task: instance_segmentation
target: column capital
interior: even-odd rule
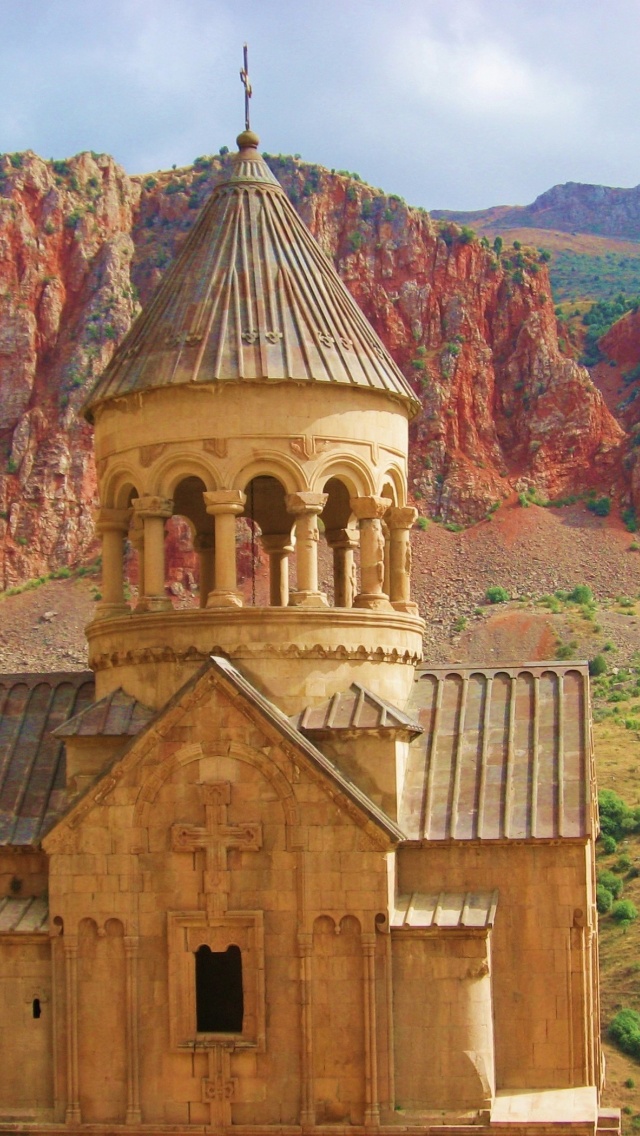
[[[384,518],[390,530],[407,530],[411,529],[418,517],[418,509],[408,506],[402,507],[392,507],[388,509]]]
[[[94,521],[97,533],[101,533],[111,531],[126,533],[128,529],[132,512],[132,508],[122,509],[109,508],[102,506],[94,512]]]
[[[172,516],[174,503],[172,499],[153,495],[147,495],[133,499],[132,504],[134,513],[141,518],[168,518]]]
[[[261,534],[260,540],[264,549],[267,553],[279,553],[288,554],[293,552],[294,548],[290,532],[283,534]]]
[[[293,515],[317,515],[322,512],[328,499],[328,494],[303,491],[285,495],[285,505],[287,512]]]
[[[237,516],[243,512],[246,502],[246,494],[239,490],[224,490],[204,491],[203,496],[207,513],[214,516],[225,514]]]
[[[337,529],[325,530],[325,537],[328,545],[333,549],[338,549],[355,550],[359,545],[359,533],[356,529],[344,528],[335,528]]]
[[[350,498],[350,507],[358,520],[372,520],[376,519],[381,520],[393,503],[390,498],[373,496],[363,496]]]

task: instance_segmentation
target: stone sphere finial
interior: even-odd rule
[[[247,129],[242,132],[237,138],[236,140],[239,150],[252,149],[256,149],[259,145],[260,140],[256,133]]]

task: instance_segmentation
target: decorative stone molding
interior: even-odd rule
[[[163,454],[167,447],[165,443],[157,443],[140,447],[138,452],[140,464],[144,468],[148,468]]]
[[[369,649],[361,645],[356,648],[341,645],[331,648],[318,644],[305,648],[295,644],[279,645],[271,643],[258,644],[239,644],[232,647],[214,645],[208,650],[202,651],[192,646],[184,651],[176,651],[169,647],[146,648],[126,651],[103,652],[90,657],[90,665],[93,670],[98,671],[121,666],[137,666],[141,664],[178,663],[191,663],[198,665],[205,661],[213,654],[221,654],[237,659],[265,658],[282,659],[335,659],[347,661],[398,663],[414,667],[422,662],[422,653],[380,647]]]
[[[143,519],[148,518],[161,518],[165,519],[173,516],[173,500],[169,498],[165,498],[160,496],[148,495],[133,499],[132,504],[135,514]]]
[[[217,438],[203,439],[202,445],[205,452],[210,453],[220,459],[227,457],[228,453],[228,442],[227,438],[219,437]]]

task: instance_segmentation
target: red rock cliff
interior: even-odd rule
[[[484,515],[491,504],[523,484],[535,484],[551,495],[620,482],[619,456],[624,435],[584,370],[560,352],[547,272],[533,252],[510,250],[501,258],[454,225],[434,225],[426,214],[346,176],[278,157],[271,164],[291,198],[419,394],[425,410],[413,431],[412,490],[424,509],[450,520],[474,520]],[[95,551],[91,517],[96,495],[90,430],[76,415],[86,386],[109,359],[142,302],[146,302],[228,159],[201,159],[188,169],[141,178],[129,177],[108,156],[85,154],[53,165],[29,153],[0,157],[0,383],[0,587],[85,559]]]

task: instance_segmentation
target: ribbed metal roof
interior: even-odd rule
[[[152,718],[155,712],[119,688],[96,702],[91,704],[55,730],[55,736],[64,738],[76,736],[136,736]]]
[[[474,667],[435,668],[419,674],[407,711],[415,715],[426,732],[411,745],[398,822],[410,838],[429,840],[467,840],[583,838],[590,833],[595,812],[587,664],[571,664],[564,666],[539,664],[489,669]]]
[[[91,672],[61,672],[49,674],[26,674],[0,675],[0,845],[24,845],[35,844],[61,813],[66,803],[64,743],[51,733],[70,717],[85,708],[94,699],[94,678]]]
[[[452,929],[484,929],[493,925],[498,901],[498,890],[483,892],[459,892],[415,893],[397,896],[391,916],[391,928],[428,928],[432,927]]]
[[[408,404],[411,415],[419,410],[419,401],[337,274],[289,202],[283,190],[256,149],[248,146],[237,154],[229,177],[217,186],[147,309],[140,315],[85,402],[84,412],[90,418],[98,403],[137,391],[182,384],[257,381],[340,384],[386,392]]]
[[[327,701],[316,707],[308,707],[289,719],[295,727],[304,733],[323,732],[333,730],[357,730],[386,729],[405,732],[415,737],[422,732],[422,727],[413,719],[366,688],[357,683],[352,683],[347,691],[336,693]]]
[[[48,921],[49,913],[47,897],[28,898],[10,897],[3,897],[0,901],[0,934],[21,934],[46,933],[48,929]]]

